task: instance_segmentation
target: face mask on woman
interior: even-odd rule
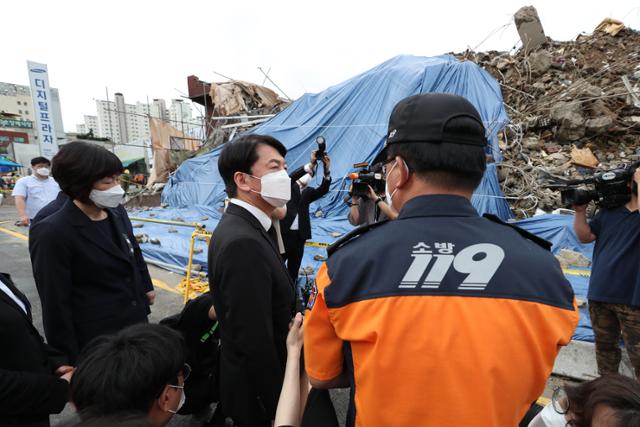
[[[121,202],[125,193],[125,192],[119,184],[106,190],[100,190],[94,189],[90,192],[89,198],[97,207],[102,208],[114,208],[118,206]]]

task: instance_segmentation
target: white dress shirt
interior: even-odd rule
[[[7,296],[8,296],[27,314],[26,306],[25,305],[11,290],[0,278],[0,291],[4,292]]]
[[[260,209],[242,200],[235,198],[230,199],[230,203],[234,204],[243,208],[250,212],[260,223],[266,232],[271,228],[272,224],[272,219],[264,212]]]

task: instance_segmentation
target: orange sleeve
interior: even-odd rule
[[[343,369],[343,341],[337,336],[329,315],[329,311],[326,305],[323,292],[330,282],[325,262],[321,267],[316,277],[317,295],[312,296],[313,301],[311,309],[307,311],[304,322],[304,353],[306,370],[309,376],[320,381],[328,381],[340,375]]]

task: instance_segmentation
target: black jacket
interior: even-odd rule
[[[148,268],[143,256],[142,252],[137,241],[134,237],[134,233],[132,225],[128,218],[128,214],[124,206],[120,205],[115,209],[123,220],[122,222],[125,227],[131,243],[134,249],[135,260],[142,279],[144,288],[148,291],[150,291],[154,289]],[[60,191],[55,199],[40,210],[36,216],[31,221],[31,227],[43,219],[44,219],[62,208],[69,199],[69,198],[64,192]]]
[[[0,290],[0,363],[0,426],[49,426],[49,414],[61,412],[68,400],[69,386],[66,381],[58,378],[53,373],[56,368],[66,363],[64,356],[46,344],[32,323],[30,302],[15,286],[8,275],[0,273],[0,279],[26,307],[27,314],[4,292]]]
[[[295,295],[294,286],[275,244],[256,218],[245,209],[230,203],[216,229],[210,245],[208,259],[210,286],[218,319],[220,323],[221,347],[220,382],[220,399],[225,416],[231,416],[238,425],[251,425],[274,419],[286,362],[286,340],[289,322],[295,309]]]
[[[297,181],[306,174],[303,166],[290,174],[291,182],[291,198],[287,205],[287,213],[284,219],[280,221],[281,231],[284,234],[288,233],[293,222],[296,216],[298,216],[298,229],[302,240],[307,240],[312,237],[309,213],[309,208],[310,204],[327,194],[329,190],[331,182],[331,178],[323,178],[321,185],[317,187],[307,187],[301,191]]]
[[[42,305],[43,321],[47,342],[65,353],[73,364],[84,346],[92,339],[100,335],[114,333],[132,324],[146,322],[149,309],[146,293],[150,287],[136,260],[135,239],[131,232],[129,221],[118,209],[107,209],[110,219],[113,223],[118,241],[106,238],[97,227],[70,199],[56,212],[36,223],[30,230],[29,245],[34,275]]]

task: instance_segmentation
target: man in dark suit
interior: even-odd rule
[[[280,222],[281,231],[285,250],[284,259],[287,263],[287,268],[293,280],[297,280],[300,266],[303,258],[305,242],[312,237],[309,213],[309,205],[327,194],[331,185],[330,166],[330,158],[326,153],[322,159],[316,159],[316,152],[312,152],[310,163],[294,171],[290,175],[292,181],[291,190],[291,199],[287,204],[286,216]],[[324,172],[323,180],[319,188],[307,186],[309,180],[315,175],[317,160],[322,160]]]
[[[220,324],[221,343],[220,398],[223,413],[241,427],[254,426],[270,426],[275,414],[286,362],[286,339],[289,323],[295,310],[295,293],[294,286],[276,246],[271,217],[275,208],[284,206],[290,198],[290,179],[286,172],[285,159],[286,149],[280,142],[270,136],[246,135],[226,144],[220,155],[218,165],[230,202],[214,233],[210,246],[208,259],[210,286],[216,311]]]
[[[0,426],[49,426],[49,414],[61,412],[68,400],[69,390],[69,381],[73,369],[67,365],[64,356],[46,344],[32,323],[31,306],[25,295],[16,288],[9,275],[0,273],[0,333],[0,375]]]

